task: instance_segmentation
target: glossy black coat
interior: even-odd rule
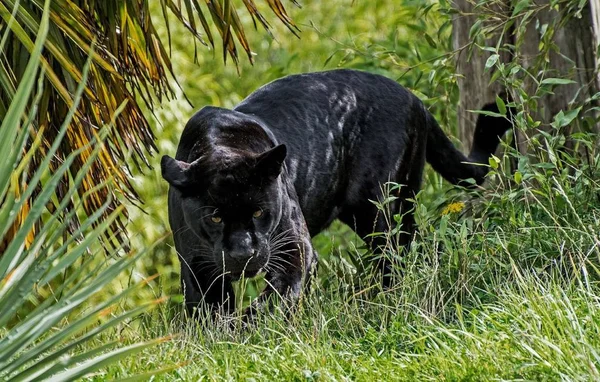
[[[232,110],[206,106],[192,117],[183,131],[175,159],[163,156],[162,167],[163,175],[171,184],[169,195],[169,220],[174,234],[176,248],[182,259],[182,281],[188,307],[203,301],[221,307],[234,295],[229,283],[240,273],[241,265],[231,253],[259,254],[249,273],[266,269],[269,283],[265,295],[275,292],[296,299],[316,257],[309,240],[337,218],[349,225],[362,237],[390,229],[390,223],[371,201],[382,199],[383,184],[390,181],[403,185],[396,194],[399,198],[389,205],[390,213],[402,213],[402,233],[394,245],[408,245],[414,228],[411,199],[419,189],[426,160],[451,183],[471,178],[482,184],[488,168],[470,163],[486,163],[498,145],[500,137],[512,126],[507,119],[482,116],[478,122],[471,152],[468,158],[455,148],[417,97],[395,82],[382,76],[351,70],[335,70],[288,76],[261,87]],[[219,206],[219,213],[227,213],[229,227],[247,239],[248,247],[233,250],[227,246],[231,238],[224,223],[220,234],[211,236],[190,217],[189,210],[205,205]],[[261,202],[269,211],[268,226],[261,228],[247,217]],[[387,244],[385,240],[366,238],[376,252]],[[267,231],[267,241],[262,244],[252,241]],[[385,274],[389,271],[389,263],[381,262]],[[196,205],[185,202],[193,197]]]

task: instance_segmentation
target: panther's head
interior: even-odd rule
[[[248,276],[254,275],[267,265],[270,255],[269,244],[280,221],[282,214],[282,203],[287,194],[283,190],[282,181],[280,175],[287,152],[285,145],[280,145],[258,153],[230,147],[213,145],[208,149],[204,149],[197,158],[190,163],[163,156],[161,163],[162,175],[180,195],[185,223],[204,245],[197,252],[206,261],[213,262],[218,269],[236,278],[243,273]]]

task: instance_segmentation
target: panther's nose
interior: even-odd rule
[[[234,259],[238,261],[245,261],[249,259],[253,256],[254,256],[255,250],[253,249],[249,249],[251,250],[243,251],[236,250],[230,252],[229,255],[232,259]]]
[[[239,262],[246,261],[253,257],[256,252],[253,247],[252,239],[249,233],[246,232],[242,233],[237,233],[236,235],[232,235],[231,240],[230,250],[228,254],[230,258],[231,258]]]

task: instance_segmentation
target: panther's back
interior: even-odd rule
[[[322,72],[294,75],[277,80],[260,88],[239,104],[234,110],[256,117],[263,121],[279,142],[287,144],[289,153],[286,161],[288,173],[296,188],[311,234],[316,234],[331,222],[347,205],[357,203],[372,195],[373,189],[390,179],[394,179],[408,140],[427,135],[425,123],[422,104],[414,95],[395,82],[383,76],[358,71],[342,69]]]

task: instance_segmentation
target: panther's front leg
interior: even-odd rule
[[[217,271],[213,269],[198,269],[194,271],[184,264],[181,269],[181,284],[184,295],[184,299],[189,317],[198,317],[201,313],[203,305],[213,314],[219,313],[223,315],[228,314],[233,312],[235,308],[235,296],[231,278],[227,275],[222,274],[215,277],[213,276]]]
[[[306,237],[302,240],[293,242],[284,246],[271,256],[272,257],[267,266],[267,272],[265,279],[267,285],[259,297],[255,299],[245,313],[247,317],[252,317],[260,309],[267,305],[271,309],[273,306],[273,298],[278,299],[286,309],[293,309],[301,296],[304,287],[309,285],[311,275],[316,267],[317,257],[316,253],[313,249],[309,238]]]
[[[293,308],[299,299],[303,290],[303,285],[308,285],[317,261],[317,256],[312,246],[310,234],[299,203],[296,191],[290,181],[285,181],[284,186],[285,194],[280,223],[271,236],[269,242],[269,249],[270,253],[269,260],[265,268],[267,272],[265,279],[267,286],[258,298],[254,300],[250,307],[246,311],[246,316],[251,317],[260,308],[276,297],[289,308]]]

